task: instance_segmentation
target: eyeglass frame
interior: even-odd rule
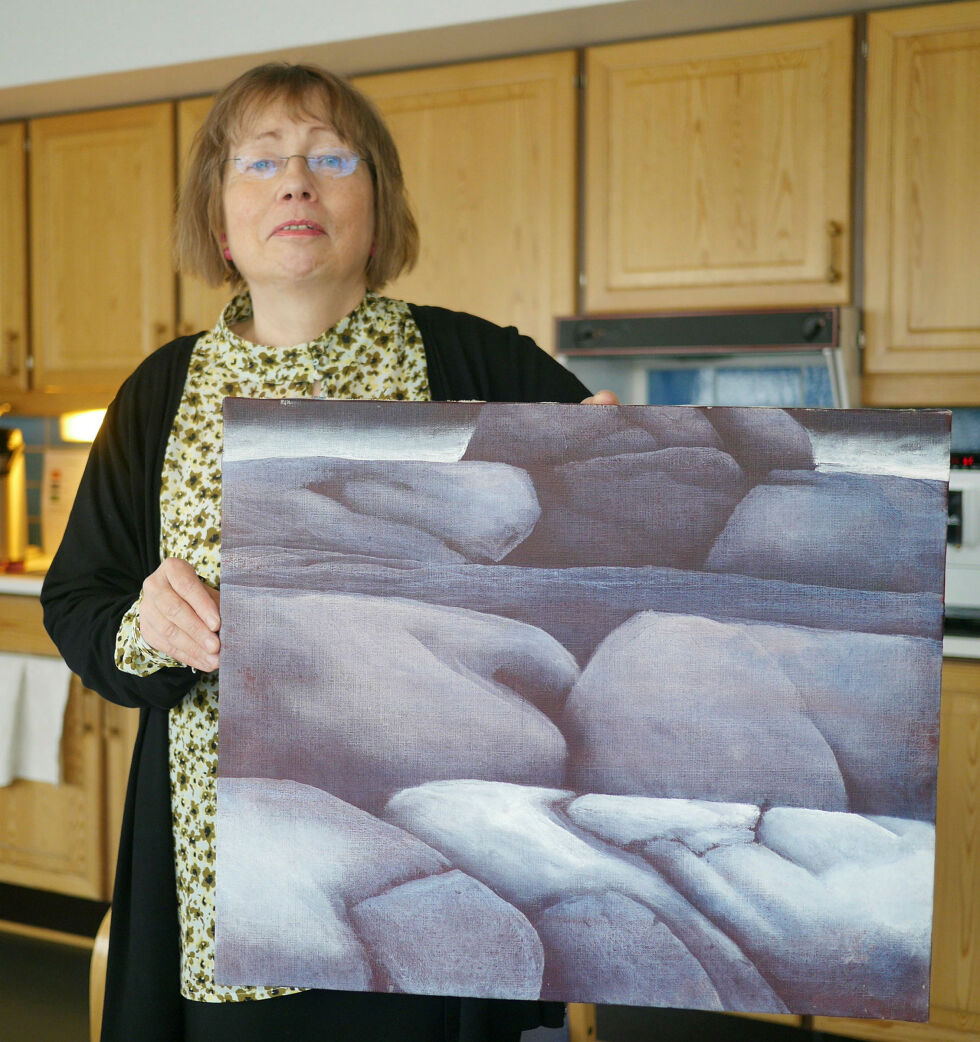
[[[304,160],[308,170],[312,176],[338,180],[354,175],[359,163],[363,161],[370,169],[372,165],[370,159],[345,148],[333,148],[321,152],[306,154],[298,153],[285,156],[234,156],[223,160],[222,164],[233,163],[241,176],[254,180],[269,181],[275,179],[286,170],[290,158],[300,158]],[[335,172],[314,169],[312,161],[325,156],[339,156],[345,164],[350,163],[350,170]],[[274,164],[272,171],[266,176],[242,168],[242,164],[257,161],[270,162]]]

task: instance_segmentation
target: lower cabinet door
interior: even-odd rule
[[[101,900],[108,899],[105,859],[103,724],[101,699],[73,676],[65,716],[61,749],[61,785],[19,780],[0,788],[0,881],[20,886],[52,890],[79,897]]]

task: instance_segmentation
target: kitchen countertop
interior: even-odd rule
[[[0,594],[12,594],[30,596],[39,596],[46,571],[51,559],[50,556],[30,556],[31,553],[36,554],[36,550],[29,551],[28,565],[25,571],[17,573],[9,573],[0,569]]]
[[[0,594],[14,594],[30,596],[40,596],[43,579],[43,574],[6,574],[0,573]]]
[[[943,646],[943,657],[968,658],[980,659],[980,637],[949,635],[944,637]]]

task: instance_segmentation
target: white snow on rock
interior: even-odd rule
[[[679,842],[651,841],[646,848],[649,861],[744,951],[795,1013],[835,1011],[840,1016],[921,1019],[928,1006],[923,986],[928,977],[932,884],[932,850],[908,847],[898,858],[875,824],[852,815],[834,815],[821,827],[808,811],[805,825],[813,834],[809,841],[783,836],[784,843],[812,864],[829,865],[817,874],[761,844],[716,847],[699,859]],[[779,827],[790,828],[781,807],[768,833],[775,843]],[[840,834],[845,850],[833,853],[834,834]],[[869,848],[861,853],[861,835],[869,840]]]
[[[595,838],[593,843],[569,830],[560,815],[572,792],[529,786],[463,780],[428,783],[396,794],[387,805],[384,817],[442,852],[452,864],[483,882],[534,921],[548,907],[573,896],[614,892],[650,909],[703,967],[726,1008],[786,1011],[786,1007],[738,947],[654,869]],[[637,977],[632,1001],[638,1004],[656,1004],[657,983]]]
[[[221,836],[216,867],[217,977],[218,983],[280,986],[303,985],[363,990],[370,987],[372,969],[347,918],[345,907],[403,881],[444,870],[449,866],[441,855],[409,835],[317,789],[291,781],[219,778],[217,834]]]
[[[689,799],[669,799],[592,794],[578,797],[567,809],[569,819],[577,825],[621,847],[655,838],[678,839],[698,854],[722,844],[753,842],[760,813],[759,808],[751,804],[726,803]]]

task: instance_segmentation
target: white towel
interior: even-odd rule
[[[54,657],[0,654],[0,786],[7,785],[15,778],[59,784],[61,779],[60,760],[60,746],[71,675],[66,664]]]

